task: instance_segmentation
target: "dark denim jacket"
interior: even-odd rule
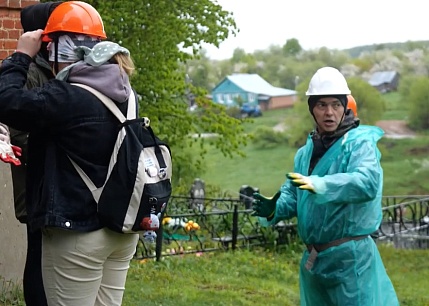
[[[21,162],[21,166],[17,167],[11,167],[11,171],[13,184],[15,215],[18,220],[22,223],[27,223],[26,196],[27,157],[28,145],[28,133],[10,128],[11,143],[21,148],[22,150],[22,154],[19,158]],[[54,78],[54,77],[50,69],[48,71],[49,65],[43,57],[38,54],[35,59],[30,65],[27,76],[27,80],[25,88],[29,89],[37,87],[40,87],[50,79]]]
[[[91,194],[69,160],[69,156],[79,165],[97,186],[101,186],[104,182],[107,172],[107,168],[119,128],[119,123],[113,115],[94,95],[83,89],[63,81],[51,80],[42,87],[29,90],[23,90],[31,57],[21,53],[15,53],[3,62],[0,71],[0,121],[15,129],[30,132],[31,136],[28,143],[27,198],[28,224],[33,229],[48,226],[80,231],[92,231],[102,227],[97,217],[96,206]],[[125,114],[127,102],[118,105]]]

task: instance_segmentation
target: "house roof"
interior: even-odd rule
[[[385,83],[391,83],[394,79],[397,74],[397,72],[395,71],[381,71],[373,73],[373,74],[369,80],[368,83],[373,86],[378,86]]]
[[[276,87],[273,86],[257,74],[234,74],[226,77],[228,79],[243,90],[247,92],[251,92],[252,93],[265,95],[273,97],[274,96],[286,96],[295,95],[298,93],[293,90]]]

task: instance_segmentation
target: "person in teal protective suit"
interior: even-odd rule
[[[306,144],[298,150],[294,162],[294,172],[288,173],[286,181],[272,198],[267,198],[258,193],[254,194],[254,214],[259,217],[260,223],[265,226],[273,225],[282,220],[297,217],[298,232],[306,247],[300,265],[300,305],[305,306],[394,306],[399,304],[394,288],[387,274],[376,245],[370,234],[374,233],[380,225],[382,217],[382,209],[381,205],[383,182],[383,171],[380,164],[381,155],[377,147],[377,143],[384,133],[379,127],[359,125],[360,121],[347,106],[347,96],[351,93],[344,77],[336,68],[324,67],[317,71],[311,79],[307,93],[309,109],[315,120],[317,127],[308,137]]]

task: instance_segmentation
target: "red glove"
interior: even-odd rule
[[[10,143],[7,138],[5,142],[5,140],[0,140],[0,160],[1,160],[6,163],[10,163],[16,166],[22,165],[21,164],[21,162],[17,157],[21,156],[22,152],[21,148],[10,144]]]
[[[22,154],[22,149],[20,147],[13,145],[11,145],[11,147],[15,156],[20,157]]]

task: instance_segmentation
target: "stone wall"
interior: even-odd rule
[[[12,186],[10,172],[10,165],[0,162],[0,286],[1,284],[1,279],[10,280],[19,283],[22,279],[26,250],[26,234],[25,226],[21,224],[16,220],[13,207],[13,203]],[[0,0],[0,60],[2,60],[12,53],[16,48],[17,40],[22,32],[20,20],[20,12],[21,8],[38,3],[38,0]]]
[[[25,225],[20,224],[15,217],[13,202],[12,186],[10,172],[10,165],[0,162],[0,286],[2,283],[2,279],[9,280],[16,282],[20,282],[22,279],[26,250],[26,230]]]

